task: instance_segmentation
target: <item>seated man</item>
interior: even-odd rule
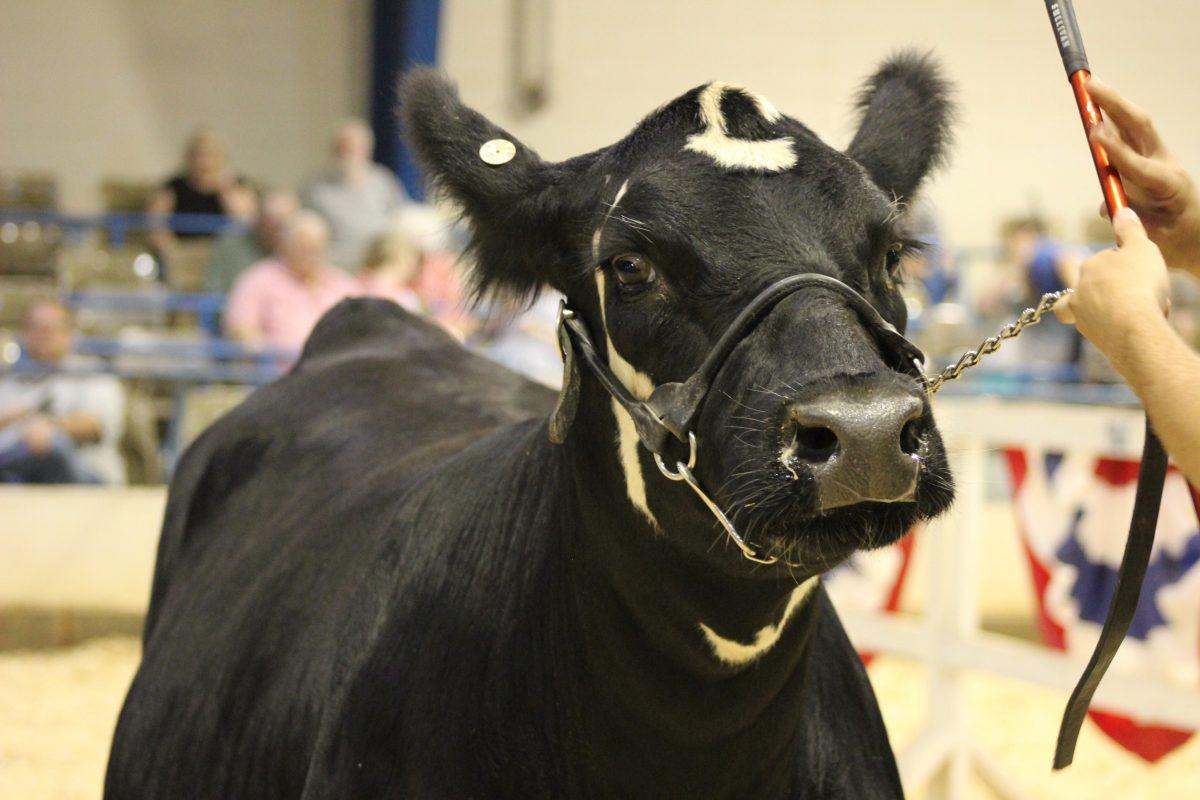
[[[393,173],[386,168],[372,161],[373,133],[363,120],[349,120],[340,127],[334,140],[332,164],[309,180],[301,194],[302,204],[325,218],[331,229],[330,260],[336,267],[352,272],[358,268],[371,241],[395,225],[397,212],[409,201]]]
[[[0,483],[87,483],[124,484],[125,471],[118,447],[124,425],[125,400],[120,382],[113,376],[69,372],[73,333],[71,312],[55,298],[37,300],[26,313],[22,331],[23,354],[16,373],[0,377]]]
[[[273,191],[264,196],[254,227],[250,229],[237,229],[221,234],[213,246],[205,274],[204,289],[208,292],[223,294],[228,293],[236,279],[248,268],[257,262],[276,255],[282,232],[298,209],[298,202],[295,196],[289,192]]]
[[[326,255],[328,228],[320,216],[312,212],[299,212],[286,229],[281,242],[279,258],[263,260],[246,271],[235,283],[228,299],[224,320],[227,336],[245,343],[298,352],[322,315],[343,298],[361,293],[357,282],[348,274],[329,265]]]

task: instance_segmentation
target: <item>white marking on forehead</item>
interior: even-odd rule
[[[632,504],[657,529],[661,528],[648,505],[646,487],[638,451],[639,441],[633,419],[615,398],[610,400],[618,426],[617,447],[618,460],[625,475],[628,496]],[[610,368],[623,385],[638,399],[646,400],[655,388],[650,378],[636,369],[617,352],[608,331],[605,307],[605,274],[598,269],[595,274]]]
[[[726,121],[721,108],[721,100],[727,90],[737,91],[750,98],[765,121],[774,122],[781,118],[780,112],[764,97],[738,86],[723,82],[710,83],[700,94],[699,101],[703,130],[688,137],[684,148],[710,156],[721,166],[728,169],[743,168],[777,172],[792,168],[797,162],[792,139],[788,136],[770,140],[753,140],[737,139],[729,136]]]
[[[815,576],[803,582],[792,591],[780,620],[774,624],[768,624],[757,632],[753,643],[747,644],[722,637],[703,622],[698,625],[719,660],[731,666],[744,666],[759,658],[773,647],[778,641],[787,623],[815,587],[820,576]]]
[[[594,262],[599,260],[599,246],[603,229],[616,207],[627,190],[629,181],[626,179],[619,188],[612,202],[609,204],[601,223],[594,233],[592,240],[592,253]],[[601,294],[601,307],[603,311],[603,294]],[[608,176],[606,176],[606,185],[608,181]]]

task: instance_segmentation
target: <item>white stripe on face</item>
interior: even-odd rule
[[[629,181],[626,179],[619,188],[613,200],[607,209],[600,225],[593,234],[592,243],[592,254],[594,263],[599,261],[599,248],[602,232],[611,215],[627,190]]]
[[[646,487],[638,450],[639,441],[632,417],[615,398],[610,400],[618,428],[617,445],[617,456],[625,476],[628,496],[632,504],[657,529],[661,528],[648,505]],[[610,368],[622,384],[638,399],[646,400],[655,388],[650,378],[636,369],[618,353],[609,334],[606,316],[606,288],[605,273],[597,268],[595,275]]]
[[[735,90],[743,93],[754,101],[761,116],[769,123],[780,119],[780,113],[767,99],[740,87],[722,82],[713,82],[700,93],[699,101],[703,130],[688,137],[685,149],[704,154],[714,159],[721,167],[729,169],[753,169],[772,172],[784,171],[793,167],[798,162],[789,136],[770,140],[746,140],[730,137],[721,107],[721,100],[726,90]]]

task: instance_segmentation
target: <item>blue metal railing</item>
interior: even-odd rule
[[[77,337],[74,344],[74,352],[80,355],[106,359],[115,359],[124,357],[155,358],[201,361],[246,361],[262,365],[276,365],[294,360],[298,354],[294,351],[264,347],[253,347],[228,339],[191,340],[159,339],[130,340],[101,337]]]
[[[61,299],[71,308],[121,312],[188,312],[200,314],[218,314],[226,301],[224,295],[216,293],[147,292],[105,290],[64,292]]]
[[[11,209],[0,209],[0,225],[11,223],[20,225],[32,223],[47,227],[57,227],[62,229],[68,241],[77,241],[89,231],[104,230],[110,242],[117,246],[123,245],[130,232],[166,229],[185,234],[214,235],[232,230],[246,230],[247,224],[223,215],[199,214],[158,215],[139,212],[115,212],[99,214],[72,214],[54,211]]]
[[[153,313],[183,312],[196,314],[202,330],[214,337],[220,336],[219,316],[225,303],[224,295],[213,293],[185,293],[162,291],[126,291],[104,290],[65,292],[61,296],[64,303],[74,310],[88,310],[106,312]]]

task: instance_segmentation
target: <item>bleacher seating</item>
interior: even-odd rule
[[[39,173],[26,173],[16,174],[9,172],[0,172],[0,208],[8,209],[53,210],[58,209],[58,189],[57,180],[51,175]]]
[[[144,248],[131,246],[119,247],[84,246],[63,249],[60,260],[60,275],[62,288],[71,291],[77,291],[93,289],[116,290],[143,289],[157,284],[158,269],[154,257]]]
[[[192,293],[202,291],[204,287],[204,278],[212,247],[210,242],[205,240],[188,239],[178,241],[171,254],[166,272],[166,281],[169,288],[175,291]]]
[[[0,276],[32,276],[51,277],[55,275],[57,256],[63,243],[63,229],[56,225],[43,225],[34,221],[21,222],[7,221],[0,224]]]
[[[157,221],[142,213],[154,184],[109,180],[101,187],[107,212],[100,215],[58,214],[55,183],[40,176],[0,175],[0,369],[10,368],[19,354],[19,328],[28,306],[38,297],[58,295],[76,312],[76,350],[84,369],[119,375],[127,393],[126,432],[121,444],[131,483],[160,482],[184,445],[212,421],[241,400],[252,388],[275,377],[293,355],[253,351],[220,338],[216,321],[224,298],[201,293],[212,242],[202,238],[180,238],[165,269],[151,253],[146,232]],[[167,219],[168,226],[191,233],[214,234],[229,224],[225,219],[200,215],[177,215]]]

